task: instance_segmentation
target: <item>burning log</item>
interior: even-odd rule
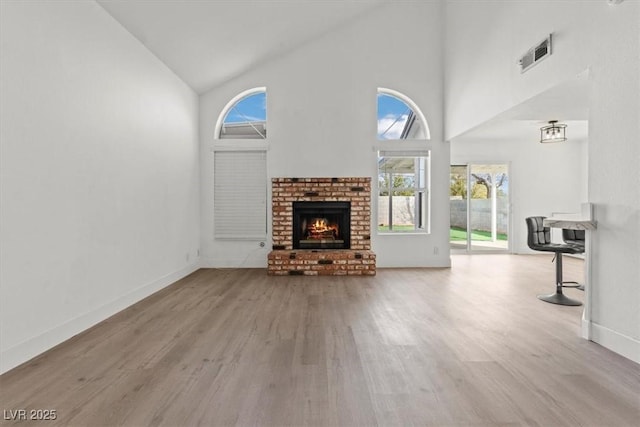
[[[333,224],[328,224],[325,219],[316,219],[312,222],[311,222],[307,228],[305,237],[309,239],[331,239],[335,240],[338,236],[338,229],[337,225]]]

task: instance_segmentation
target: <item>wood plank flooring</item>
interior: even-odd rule
[[[57,417],[52,421],[0,421],[4,425],[89,426],[228,426],[413,426],[640,426],[640,366],[580,337],[581,307],[557,306],[539,301],[535,294],[553,291],[554,266],[549,255],[454,255],[452,269],[379,269],[376,277],[269,277],[263,269],[216,270],[203,269],[0,377],[0,405],[6,419],[17,409],[54,409]],[[582,260],[565,257],[565,279],[582,279]],[[568,288],[568,295],[582,300],[584,293]]]

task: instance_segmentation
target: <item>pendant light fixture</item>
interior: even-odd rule
[[[567,125],[563,124],[559,124],[557,120],[552,120],[548,122],[550,124],[540,128],[540,143],[549,143],[562,142],[567,140],[566,135],[566,129]]]

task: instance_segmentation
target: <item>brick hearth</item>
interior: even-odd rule
[[[268,256],[268,275],[376,275],[375,255],[370,248],[371,199],[371,179],[367,177],[349,177],[345,178],[272,178],[273,249]],[[347,250],[293,250],[293,201],[351,201],[351,248]]]

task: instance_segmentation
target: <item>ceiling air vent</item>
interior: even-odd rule
[[[551,47],[552,43],[552,36],[551,33],[548,37],[527,51],[521,58],[518,62],[521,68],[521,73],[525,72],[530,68],[538,63],[547,57],[552,53]]]

